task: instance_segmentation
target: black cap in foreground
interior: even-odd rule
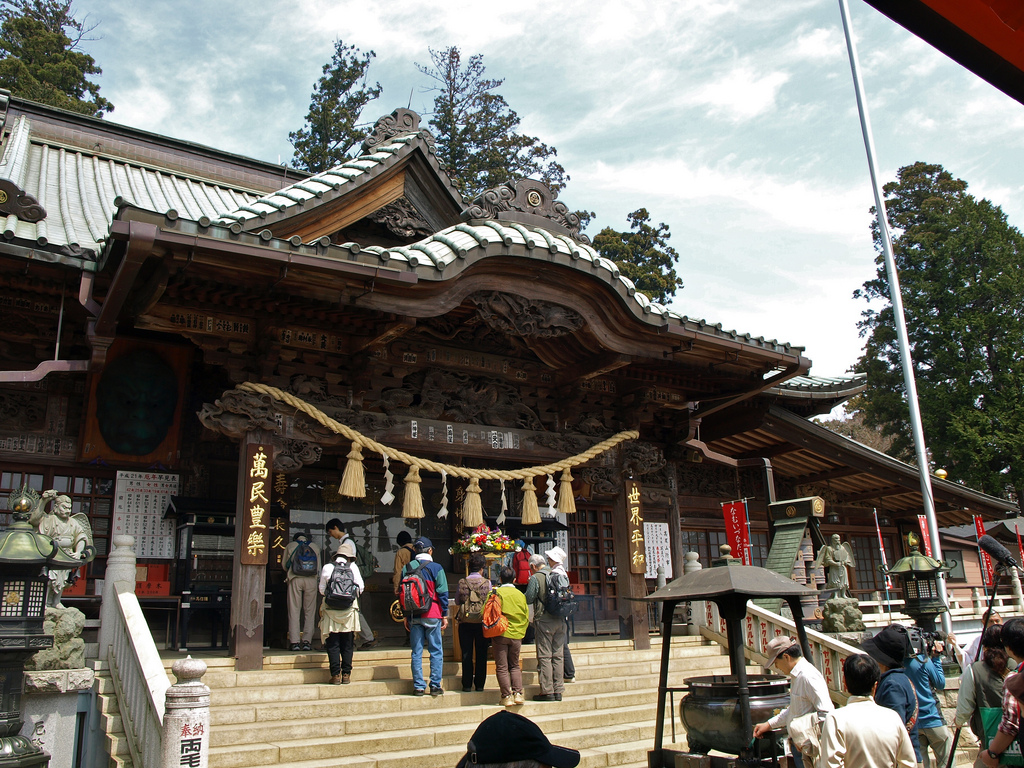
[[[458,762],[458,768],[470,768],[476,765],[513,762],[532,759],[554,768],[574,768],[580,763],[580,753],[576,750],[552,745],[537,725],[523,716],[504,710],[489,717],[481,723],[467,744],[467,754]]]

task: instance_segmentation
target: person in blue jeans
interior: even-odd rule
[[[411,666],[414,690],[413,695],[422,696],[428,692],[422,669],[422,653],[425,645],[430,658],[430,671],[429,692],[431,696],[443,695],[442,680],[443,662],[442,633],[448,624],[448,584],[443,568],[432,560],[432,543],[427,537],[420,537],[414,544],[415,557],[402,569],[402,578],[417,569],[422,569],[432,601],[430,609],[422,616],[405,620],[410,633],[411,655]]]
[[[906,660],[904,666],[908,677],[914,686],[919,706],[918,732],[924,768],[930,768],[929,748],[935,753],[935,765],[945,768],[954,738],[945,724],[934,691],[943,691],[946,683],[941,661],[944,648],[943,642],[937,639],[929,649],[926,642],[921,651]]]

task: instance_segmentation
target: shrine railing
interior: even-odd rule
[[[861,652],[857,648],[808,628],[807,634],[812,656],[809,661],[817,667],[825,679],[832,699],[838,704],[845,703],[848,696],[843,687],[842,676],[842,662],[847,656]],[[743,629],[747,657],[756,664],[763,664],[767,659],[764,650],[770,640],[781,635],[796,637],[796,626],[793,621],[748,603]],[[719,614],[717,605],[709,600],[705,605],[704,617],[699,617],[701,635],[728,649],[725,622]]]
[[[107,659],[115,688],[124,731],[134,765],[140,768],[160,768],[163,757],[163,724],[167,691],[171,685],[137,598],[132,589],[135,584],[119,584],[115,591],[116,597],[111,642]]]

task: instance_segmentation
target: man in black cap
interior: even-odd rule
[[[875,702],[879,705],[896,711],[901,717],[909,733],[914,750],[917,762],[922,762],[917,723],[919,713],[917,696],[913,684],[907,676],[903,667],[905,659],[914,653],[906,627],[899,624],[892,624],[862,644],[861,649],[878,663],[882,673],[874,695]]]
[[[484,720],[474,733],[467,745],[467,752],[457,764],[457,768],[501,768],[514,764],[519,768],[576,768],[580,761],[580,752],[573,749],[552,745],[537,725],[519,714],[503,710]]]

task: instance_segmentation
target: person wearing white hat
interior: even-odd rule
[[[535,701],[561,701],[564,690],[564,665],[563,650],[566,640],[566,624],[562,617],[547,611],[545,602],[548,592],[549,579],[557,573],[556,579],[564,579],[568,584],[568,578],[563,565],[566,555],[564,550],[556,546],[549,550],[543,555],[532,555],[529,562],[533,573],[529,580],[525,594],[527,604],[533,607],[536,651],[539,681],[541,692],[533,697]]]
[[[820,672],[803,657],[798,641],[793,637],[779,636],[772,639],[767,645],[764,652],[767,657],[764,667],[767,673],[774,669],[792,678],[790,690],[790,705],[764,723],[757,724],[754,728],[754,736],[758,738],[781,726],[788,728],[791,721],[815,711],[822,715],[834,709],[826,683]],[[790,749],[796,768],[803,768],[802,755],[789,738]]]

